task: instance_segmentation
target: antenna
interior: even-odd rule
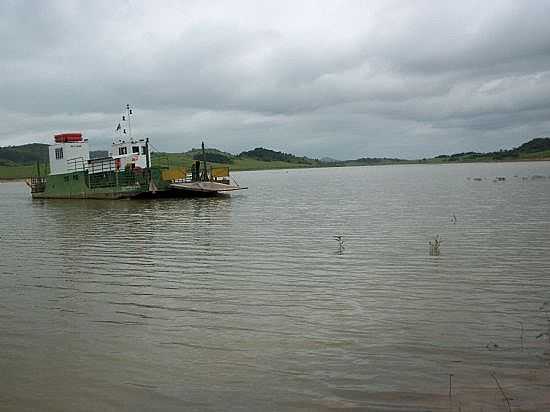
[[[131,142],[132,139],[131,132],[131,120],[132,110],[129,103],[126,106],[127,117],[126,115],[128,126],[128,134]]]
[[[206,155],[204,141],[202,143],[202,154],[204,167],[202,179],[200,180],[207,181],[208,181],[208,176],[206,159]]]

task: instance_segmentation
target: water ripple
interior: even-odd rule
[[[157,409],[176,410],[183,405],[194,405],[203,410],[309,409],[370,408],[381,410],[449,410],[446,395],[449,372],[455,375],[457,389],[467,393],[468,384],[495,390],[489,372],[495,370],[507,385],[530,399],[538,399],[548,368],[548,347],[539,337],[548,325],[541,306],[550,300],[550,207],[550,179],[519,179],[512,176],[550,175],[549,162],[532,163],[348,168],[239,173],[238,178],[250,191],[220,198],[143,201],[31,201],[23,184],[0,184],[1,247],[0,274],[0,347],[6,355],[0,362],[5,377],[0,379],[10,409],[31,409],[45,398],[52,399],[43,410],[74,409],[58,388],[64,388],[83,404],[113,410],[123,402],[142,402],[134,410],[148,410],[153,398]],[[481,395],[483,391],[461,400],[472,410],[499,408]],[[428,243],[437,234],[443,239],[440,256],[430,256]],[[345,248],[340,255],[334,235],[343,235]],[[494,176],[509,176],[505,182],[493,183]]]

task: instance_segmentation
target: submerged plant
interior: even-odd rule
[[[338,254],[342,254],[345,248],[344,249],[344,244],[343,235],[335,235],[334,238],[338,243]]]
[[[547,338],[550,344],[550,302],[544,302],[539,309],[541,311],[545,314],[547,321],[547,327],[546,332],[543,332],[536,336],[537,339],[543,338]]]
[[[430,247],[430,248],[429,252],[430,256],[439,256],[440,254],[440,246],[442,242],[442,241],[439,237],[439,235],[436,235],[433,241],[429,241],[428,243]]]
[[[496,384],[499,390],[502,395],[504,401],[506,402],[507,406],[509,412],[511,412],[511,402],[509,401],[513,400],[506,394],[499,381],[497,377],[495,372],[494,371],[490,373]]]

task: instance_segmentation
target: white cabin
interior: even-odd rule
[[[87,139],[82,139],[81,133],[67,133],[55,135],[55,143],[49,146],[50,174],[55,175],[69,173],[78,171],[87,170],[89,161],[89,147]]]
[[[120,163],[120,169],[124,169],[129,165],[133,168],[147,168],[148,145],[145,139],[141,139],[139,140],[134,140],[126,141],[120,140],[117,142],[113,142],[112,146],[111,157],[115,159],[121,159],[116,163]]]
[[[63,174],[87,170],[90,174],[139,168],[147,168],[148,145],[145,139],[125,141],[121,140],[112,143],[112,150],[109,157],[98,159],[90,159],[88,140],[82,138],[82,133],[66,133],[55,135],[55,143],[49,146],[50,172],[51,175]]]

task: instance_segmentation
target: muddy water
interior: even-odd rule
[[[0,183],[0,410],[65,410],[335,410],[355,408],[373,410],[505,410],[506,404],[491,375],[493,371],[514,406],[529,410],[550,410],[549,377],[550,347],[540,335],[548,328],[544,303],[550,300],[550,162],[496,164],[366,167],[238,173],[235,177],[250,190],[221,198],[144,201],[32,201],[23,183]],[[442,240],[440,256],[430,256],[428,242],[438,234]],[[340,254],[335,235],[343,235],[344,249]],[[449,374],[453,374],[452,395],[449,399]]]

